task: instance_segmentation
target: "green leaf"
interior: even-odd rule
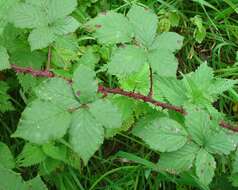
[[[148,47],[150,47],[155,37],[157,28],[158,20],[156,14],[154,14],[151,10],[143,8],[143,7],[133,5],[127,15],[129,19],[129,20],[134,28],[135,36],[137,40],[145,46]]]
[[[70,136],[70,144],[71,144],[74,151],[80,155],[86,165],[90,158],[98,149],[103,142],[104,138],[104,130],[103,128],[94,118],[87,110],[81,109],[80,110],[74,113],[71,125],[69,132]]]
[[[14,110],[14,108],[11,102],[10,101],[11,97],[9,96],[7,92],[8,92],[9,87],[8,84],[2,81],[0,81],[0,112],[3,112],[10,111]]]
[[[144,50],[140,48],[133,46],[128,46],[121,48],[117,48],[113,54],[108,66],[108,72],[113,75],[115,75],[119,77],[123,77],[139,71],[147,61],[146,59],[146,55]]]
[[[109,128],[120,128],[122,124],[122,116],[117,107],[112,104],[109,100],[102,100],[100,99],[94,102],[89,106],[89,110],[91,113],[99,123],[101,123],[104,127]]]
[[[70,14],[76,9],[77,5],[77,0],[49,0],[48,3],[48,10],[49,20],[51,23],[63,18]]]
[[[176,52],[176,51],[181,49],[183,44],[183,40],[184,38],[180,35],[174,32],[165,32],[157,36],[150,49],[152,50],[157,49],[162,49],[167,50],[171,52]]]
[[[206,185],[210,184],[214,176],[214,172],[216,167],[216,163],[214,157],[206,151],[203,149],[202,149],[198,152],[195,163],[196,169],[196,174],[199,178],[202,183]]]
[[[16,27],[21,28],[34,28],[47,26],[47,15],[38,7],[30,4],[24,3],[19,3],[18,5],[14,6],[9,15],[9,19]]]
[[[9,56],[7,52],[6,48],[5,48],[1,46],[0,47],[0,71],[3,70],[11,68],[9,61]]]
[[[188,143],[180,149],[174,152],[164,153],[161,154],[160,157],[158,164],[159,167],[171,173],[180,173],[180,172],[189,170],[193,165],[194,160],[198,151],[199,151],[199,147],[194,143],[190,143],[192,142]]]
[[[20,174],[16,173],[11,170],[7,169],[0,165],[0,178],[1,190],[28,190],[27,186],[26,185],[22,179]]]
[[[234,143],[231,137],[224,132],[222,131],[220,131],[220,132],[213,135],[209,137],[205,145],[205,149],[209,152],[213,153],[214,154],[223,154],[227,155],[230,154],[231,151],[235,150],[236,146],[236,145],[235,141]]]
[[[52,29],[53,30],[55,34],[59,35],[63,35],[74,32],[80,25],[80,23],[74,18],[70,16],[59,20],[58,20],[53,24]]]
[[[48,189],[42,180],[40,176],[38,176],[26,182],[27,187],[29,187],[26,189],[31,190],[48,190]]]
[[[26,143],[21,153],[17,156],[17,160],[16,162],[17,166],[22,167],[28,167],[34,165],[39,164],[45,160],[46,159],[46,155],[39,146],[28,143]]]
[[[218,95],[222,94],[224,92],[233,88],[236,83],[237,85],[238,81],[237,80],[225,79],[221,79],[217,78],[209,88],[210,94],[215,96],[216,97]]]
[[[235,154],[235,158],[232,164],[233,169],[232,167],[232,173],[235,174],[233,173],[238,173],[238,151],[236,150]]]
[[[28,140],[33,143],[39,144],[43,144],[48,142],[54,140],[61,138],[65,135],[70,123],[71,119],[71,114],[56,105],[52,104],[53,103],[45,102],[40,100],[36,100],[29,104],[23,112],[19,123],[16,132],[11,137],[19,137]]]
[[[61,145],[56,145],[52,143],[47,143],[49,144],[44,144],[42,147],[42,149],[46,155],[54,159],[58,160],[65,161],[67,156],[67,150],[65,146]]]
[[[150,51],[148,55],[149,63],[150,63],[153,70],[155,72],[160,76],[167,77],[176,77],[176,75],[178,67],[178,61],[172,52],[169,51],[165,49],[157,49]]]
[[[94,36],[98,39],[100,43],[105,44],[109,44],[124,43],[129,42],[132,40],[133,34],[133,30],[128,20],[124,15],[110,11],[105,14],[101,14],[92,20],[87,23],[87,25],[91,28],[95,30]]]
[[[6,144],[2,142],[0,142],[0,165],[1,165],[6,168],[9,169],[13,169],[15,166],[15,161],[13,156],[10,150]]]
[[[53,79],[49,79],[41,83],[35,90],[35,92],[39,99],[46,101],[48,101],[51,103],[60,107],[62,107],[62,109],[65,109],[72,110],[80,106],[79,102],[77,101],[75,97],[72,89],[70,85],[66,80],[59,78],[51,78]]]
[[[171,77],[172,78],[164,77],[158,77],[159,82],[159,90],[162,94],[169,102],[170,103],[175,105],[182,106],[187,100],[186,94],[186,90],[182,82],[182,81],[175,79],[177,78]]]
[[[43,27],[35,29],[30,33],[28,40],[30,44],[32,52],[34,50],[46,48],[48,46],[55,40],[57,36],[55,34],[53,29],[49,27],[45,26],[47,27]]]
[[[152,149],[157,150],[161,152],[169,152],[177,150],[182,147],[184,146],[188,139],[186,130],[177,122],[171,119],[165,117],[161,117],[163,118],[156,119],[150,124],[144,125],[139,122],[139,123],[133,130],[133,135],[134,135],[144,140]]]
[[[185,123],[188,129],[188,131],[192,138],[195,142],[202,146],[206,144],[209,138],[211,138],[212,132],[210,126],[211,128],[211,121],[208,114],[204,111],[200,110],[190,110],[186,116],[185,119]]]
[[[76,96],[80,98],[79,99],[82,103],[86,103],[93,100],[95,97],[98,89],[97,86],[96,77],[96,73],[91,69],[84,65],[79,65],[77,69],[75,71],[73,75],[73,83],[72,85]]]

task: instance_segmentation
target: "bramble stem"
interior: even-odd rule
[[[126,91],[120,88],[110,88],[100,85],[98,87],[98,92],[102,93],[105,97],[108,94],[116,94],[135,99],[136,100],[140,100],[144,102],[150,103],[156,106],[160,107],[164,109],[172,110],[182,114],[182,115],[186,115],[188,113],[181,107],[158,101],[154,99],[148,95],[148,96],[143,95],[139,93],[134,92]],[[35,70],[29,67],[20,67],[16,65],[11,65],[11,67],[15,72],[19,73],[30,74],[35,77],[46,77],[48,78],[59,77],[50,71],[46,70],[47,71]],[[222,121],[218,124],[223,128],[225,128],[234,132],[238,132],[238,128],[234,128],[234,127],[228,124],[223,121]],[[71,84],[72,80],[63,78],[66,80],[70,82]]]

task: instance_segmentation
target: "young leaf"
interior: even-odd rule
[[[9,56],[7,52],[6,48],[5,48],[1,46],[0,47],[0,71],[11,68],[10,65],[9,60]]]
[[[143,125],[140,122],[133,130],[133,134],[138,137],[139,137],[145,141],[152,149],[157,150],[161,152],[169,152],[177,150],[182,147],[184,146],[188,139],[186,130],[177,122],[171,119],[164,117],[163,117],[153,121],[151,124]]]
[[[158,20],[156,14],[154,14],[151,10],[138,6],[134,5],[130,10],[127,15],[134,29],[136,39],[145,46],[148,47],[150,47],[155,37],[157,28]]]
[[[214,176],[214,172],[216,167],[216,163],[214,157],[206,151],[203,149],[202,149],[198,152],[195,163],[196,169],[196,174],[199,178],[202,183],[206,185],[210,184],[211,181]]]
[[[224,132],[222,131],[220,131],[220,132],[213,135],[208,138],[205,145],[205,149],[209,152],[215,154],[223,154],[227,155],[230,154],[231,151],[235,150],[236,146],[235,141],[234,143],[231,137]]]
[[[117,107],[112,104],[109,100],[101,100],[101,99],[94,102],[89,106],[89,110],[91,113],[99,123],[101,123],[104,127],[109,128],[120,128],[122,124],[122,116]]]
[[[46,159],[46,155],[42,150],[40,146],[32,145],[34,144],[27,143],[24,147],[22,151],[17,157],[16,164],[20,167],[28,167],[34,165],[39,164],[45,160]]]
[[[185,118],[185,123],[188,129],[188,131],[194,141],[198,144],[202,146],[206,144],[209,138],[211,138],[212,132],[210,128],[211,126],[211,121],[208,114],[204,111],[200,110],[196,111],[194,110],[192,110],[188,112],[188,114]]]
[[[19,137],[28,140],[33,143],[39,144],[43,144],[53,140],[59,139],[65,135],[71,121],[71,114],[54,104],[47,102],[42,101],[37,99],[27,106],[23,112],[16,131],[11,137]]]
[[[157,36],[150,49],[152,50],[157,49],[163,49],[173,53],[181,49],[183,44],[183,40],[184,38],[180,35],[174,32],[165,32]]]
[[[53,79],[49,79],[41,83],[35,90],[35,92],[39,99],[46,101],[48,101],[51,103],[63,108],[64,109],[74,109],[78,107],[79,107],[80,103],[77,101],[75,97],[72,89],[70,85],[66,80],[59,78],[51,78]]]
[[[84,65],[79,65],[77,69],[75,71],[73,75],[73,85],[72,85],[76,96],[80,98],[79,99],[82,103],[86,103],[92,101],[95,97],[98,89],[97,86],[96,78],[96,74],[93,70],[88,67]]]
[[[123,77],[139,71],[142,67],[147,62],[146,57],[145,51],[141,48],[140,48],[133,46],[125,46],[127,47],[117,48],[113,54],[108,66],[108,72],[113,75],[115,75],[119,77]]]
[[[95,31],[94,36],[98,39],[100,43],[105,44],[109,44],[124,43],[129,42],[132,40],[133,34],[133,30],[128,20],[124,15],[110,11],[105,14],[106,15],[102,14],[98,16],[92,20],[87,23],[88,26],[93,28]]]
[[[0,143],[0,165],[1,165],[6,168],[9,169],[13,169],[15,166],[15,161],[13,156],[10,150],[6,144],[1,142]]]
[[[98,149],[103,142],[104,138],[104,130],[102,126],[103,125],[100,125],[88,111],[83,109],[80,109],[80,110],[74,113],[71,125],[69,132],[70,136],[70,144],[71,144],[74,151],[80,155],[86,165],[90,158]]]
[[[158,164],[159,167],[172,173],[180,173],[180,172],[189,170],[193,165],[194,160],[198,151],[199,151],[199,147],[194,143],[190,143],[192,142],[188,143],[180,149],[174,152],[164,153],[161,154],[160,157]]]

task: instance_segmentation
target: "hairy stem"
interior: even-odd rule
[[[51,65],[52,51],[51,45],[50,47],[49,45],[48,52],[48,57],[46,66],[46,70],[48,70],[49,72]]]

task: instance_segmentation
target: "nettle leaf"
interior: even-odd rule
[[[49,20],[50,22],[54,22],[65,17],[70,14],[76,9],[77,5],[77,0],[48,0],[48,8],[49,10],[48,14]]]
[[[38,176],[26,182],[26,185],[29,187],[26,189],[43,190],[48,190],[47,186],[45,185],[40,176]]]
[[[9,60],[9,56],[7,52],[6,48],[5,48],[1,46],[0,47],[0,71],[3,70],[11,68],[10,65]]]
[[[11,11],[10,16],[10,21],[13,22],[16,27],[23,28],[28,28],[33,29],[29,36],[28,40],[31,46],[31,50],[41,49],[46,47],[50,45],[51,43],[55,41],[58,35],[64,35],[75,31],[80,25],[78,21],[72,17],[66,15],[70,15],[77,6],[77,0],[46,0],[41,2],[37,2],[29,0],[24,3],[20,3]]]
[[[46,26],[46,27],[37,28],[32,31],[29,36],[28,40],[30,44],[32,52],[34,50],[41,49],[46,47],[50,44],[56,40],[57,36],[55,34],[53,29],[49,27]]]
[[[158,164],[159,167],[171,173],[179,173],[184,171],[188,171],[193,165],[194,160],[198,151],[199,151],[199,146],[198,146],[194,143],[189,142],[180,149],[176,151],[167,153],[164,153],[160,154],[160,158]]]
[[[210,152],[214,154],[223,154],[227,155],[230,154],[231,151],[235,150],[236,146],[236,144],[233,140],[229,135],[222,131],[220,131],[220,132],[213,135],[209,137],[207,141],[206,140],[205,149],[209,152]]]
[[[92,20],[87,23],[87,25],[95,30],[94,36],[98,39],[100,43],[105,44],[109,44],[124,43],[129,42],[132,40],[133,34],[133,30],[128,20],[124,15],[110,11],[104,14],[101,14]]]
[[[86,165],[90,158],[98,149],[103,142],[104,138],[104,130],[101,124],[99,124],[97,120],[91,115],[91,113],[84,109],[79,110],[73,114],[73,117],[71,125],[69,132],[70,136],[70,144],[71,144],[74,151],[80,155]]]
[[[233,175],[234,173],[238,173],[238,152],[236,149],[235,156],[232,166],[233,167],[232,170]]]
[[[0,81],[0,112],[3,112],[10,111],[14,110],[14,108],[11,102],[10,101],[11,98],[9,94],[8,96],[8,92],[7,94],[9,88],[8,84],[2,81]]]
[[[188,129],[188,131],[192,138],[195,142],[202,146],[206,144],[209,138],[211,138],[212,133],[211,128],[211,121],[209,116],[205,111],[199,110],[190,110],[186,116],[185,117],[185,123]]]
[[[27,106],[23,112],[16,131],[11,137],[19,137],[27,140],[33,143],[39,144],[43,144],[48,142],[54,140],[61,138],[65,135],[68,128],[70,124],[71,118],[71,114],[60,107],[56,105],[49,102],[45,102],[37,99]]]
[[[174,54],[169,51],[165,49],[157,49],[149,52],[148,57],[149,63],[150,63],[153,70],[155,72],[160,76],[167,77],[176,77],[176,75],[178,67],[178,61],[174,55]]]
[[[155,37],[157,28],[158,20],[156,14],[153,13],[150,9],[146,9],[142,7],[134,5],[133,5],[131,9],[129,11],[127,15],[128,18],[132,25],[133,26],[136,39],[145,46],[148,47],[150,47]]]
[[[152,149],[157,150],[161,152],[169,152],[177,150],[185,145],[188,139],[186,130],[177,122],[171,119],[164,117],[163,117],[153,121],[153,122],[146,125],[143,125],[139,123],[133,130],[133,135],[134,135],[144,140]]]
[[[77,69],[75,71],[73,75],[73,84],[72,84],[75,94],[79,99],[82,103],[86,103],[95,99],[98,88],[96,80],[96,75],[95,71],[84,65],[79,65]]]
[[[109,128],[117,128],[121,127],[122,123],[122,116],[117,107],[112,104],[109,100],[104,100],[100,99],[90,104],[89,109],[89,110],[91,113],[99,123],[101,123],[104,127]]]
[[[13,156],[10,150],[6,144],[2,142],[0,142],[0,165],[8,169],[13,169],[15,166],[15,161]]]
[[[117,48],[113,54],[111,60],[109,63],[108,68],[108,72],[113,75],[115,75],[119,77],[123,77],[139,71],[142,67],[147,61],[146,54],[144,50],[135,46],[125,46],[127,47]]]
[[[35,90],[35,92],[39,99],[46,101],[48,101],[53,104],[57,106],[61,107],[63,108],[61,109],[72,110],[80,106],[80,104],[76,99],[72,89],[69,83],[65,80],[61,78],[51,78],[53,79],[49,79],[41,83]]]
[[[16,161],[17,166],[22,167],[28,167],[34,165],[39,164],[45,160],[47,156],[46,155],[43,151],[40,146],[35,145],[28,143],[26,143],[21,153],[17,156],[17,160]]]
[[[176,51],[181,49],[183,44],[183,41],[184,37],[174,32],[164,32],[156,37],[151,47],[150,48],[151,50],[158,49],[162,49],[166,50],[170,52],[176,52]]]
[[[214,157],[209,153],[203,149],[202,149],[198,152],[195,163],[196,169],[196,174],[199,178],[202,183],[206,185],[209,185],[207,184],[211,183],[212,179],[214,176],[214,172],[216,167],[216,163]]]

